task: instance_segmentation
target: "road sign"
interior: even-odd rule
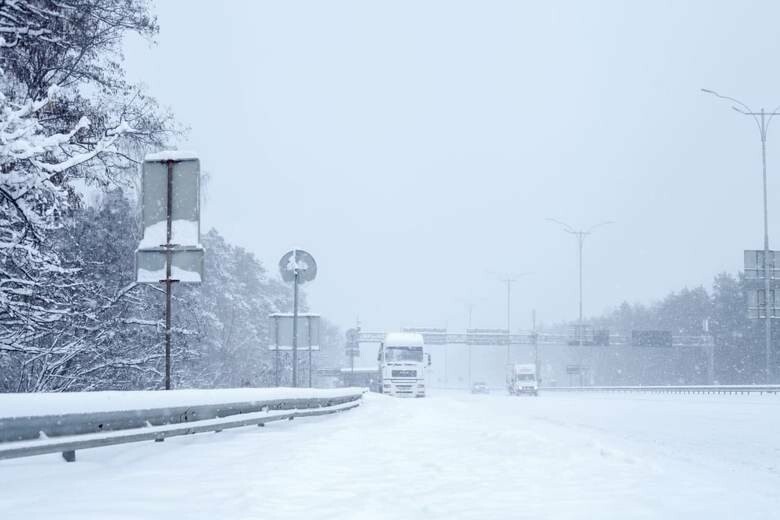
[[[143,164],[142,193],[142,214],[143,236],[139,248],[156,248],[169,243],[182,246],[196,246],[200,245],[199,212],[200,162],[193,154],[178,152],[162,152],[147,155]],[[171,239],[167,240],[168,202],[170,186],[170,199]],[[169,180],[169,163],[171,167]]]
[[[191,152],[165,151],[147,155],[143,164],[142,187],[142,220],[143,234],[136,253],[136,281],[143,283],[165,283],[165,390],[171,389],[171,335],[172,283],[177,282],[199,283],[203,279],[203,251],[200,241],[199,201],[200,197],[200,166],[198,158]]]
[[[673,343],[673,339],[671,331],[659,330],[634,330],[632,333],[632,345],[640,347],[672,347]]]
[[[360,332],[360,328],[351,328],[346,331],[345,355],[349,357],[359,357],[360,353],[359,338]]]
[[[166,264],[170,256],[170,279],[174,281],[197,283],[202,281],[203,271],[203,250],[200,242],[199,199],[200,177],[200,164],[196,156],[189,152],[168,151],[147,155],[143,164],[142,191],[142,219],[143,235],[136,253],[136,281],[142,283],[159,283],[167,279]]]
[[[754,280],[763,281],[765,277],[765,273],[764,250],[744,250],[744,272],[746,280]],[[780,252],[770,250],[768,257],[769,261],[770,279],[776,283],[780,282]]]
[[[310,350],[318,351],[320,348],[320,339],[319,335],[320,327],[320,314],[300,313],[298,315],[297,340],[297,350],[301,350],[305,351]],[[270,315],[272,319],[273,327],[272,331],[274,343],[268,347],[272,350],[291,351],[293,346],[293,313],[275,313]]]
[[[417,333],[421,334],[423,336],[425,345],[443,345],[447,344],[447,330],[439,328],[402,328],[402,332]]]
[[[197,283],[202,282],[204,251],[200,248],[177,248],[171,252],[171,280],[178,282],[191,283]],[[157,283],[164,282],[166,278],[166,259],[167,251],[155,249],[145,249],[136,251],[136,264],[137,282],[144,283]]]
[[[748,316],[752,319],[765,319],[767,314],[767,301],[765,289],[758,289],[752,288],[747,290],[748,306]],[[771,289],[769,295],[769,306],[770,318],[776,318],[780,317],[780,308],[777,300],[776,293],[778,289]]]
[[[294,249],[285,254],[281,259],[279,263],[280,273],[284,281],[290,282],[294,282],[296,271],[298,275],[298,283],[304,283],[315,279],[317,272],[317,265],[311,254],[303,250],[298,249]]]
[[[506,345],[509,337],[509,331],[506,329],[466,329],[466,343],[470,345]]]

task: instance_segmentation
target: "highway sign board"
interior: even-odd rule
[[[671,331],[663,330],[634,330],[632,333],[632,345],[640,347],[672,347],[673,343],[673,339]]]
[[[203,248],[178,248],[171,251],[171,281],[187,283],[197,283],[202,282],[204,252]],[[164,249],[157,248],[153,249],[139,249],[136,253],[136,266],[137,282],[144,283],[157,283],[164,282],[166,278],[166,257],[168,253]]]

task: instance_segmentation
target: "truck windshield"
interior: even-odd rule
[[[535,376],[532,374],[519,374],[517,377],[518,380],[527,381],[531,380],[531,381],[535,379]]]
[[[403,361],[420,362],[423,360],[423,351],[422,347],[385,347],[385,362],[399,362]]]

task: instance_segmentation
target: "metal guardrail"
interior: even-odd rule
[[[217,432],[225,429],[253,425],[263,426],[269,422],[336,413],[359,406],[363,391],[335,397],[274,399],[183,407],[177,406],[164,408],[24,417],[0,418],[0,459],[6,459],[61,452],[65,461],[74,462],[76,450],[150,440],[161,441],[169,437],[212,431]]]
[[[765,394],[775,394],[780,393],[780,385],[680,385],[676,386],[598,386],[576,387],[546,387],[540,388],[541,392],[551,391],[574,392],[633,392],[656,393],[679,393],[734,394],[748,394],[752,393]]]

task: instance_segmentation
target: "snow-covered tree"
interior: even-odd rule
[[[15,352],[37,360],[68,346],[62,337],[75,320],[87,317],[92,309],[78,307],[82,302],[73,296],[84,286],[78,275],[84,266],[63,258],[60,239],[80,205],[85,188],[119,182],[136,167],[132,154],[145,147],[162,144],[170,129],[170,118],[136,88],[125,83],[119,61],[121,37],[130,30],[150,37],[158,29],[153,19],[148,16],[146,2],[139,0],[0,0],[0,196],[0,352]]]

